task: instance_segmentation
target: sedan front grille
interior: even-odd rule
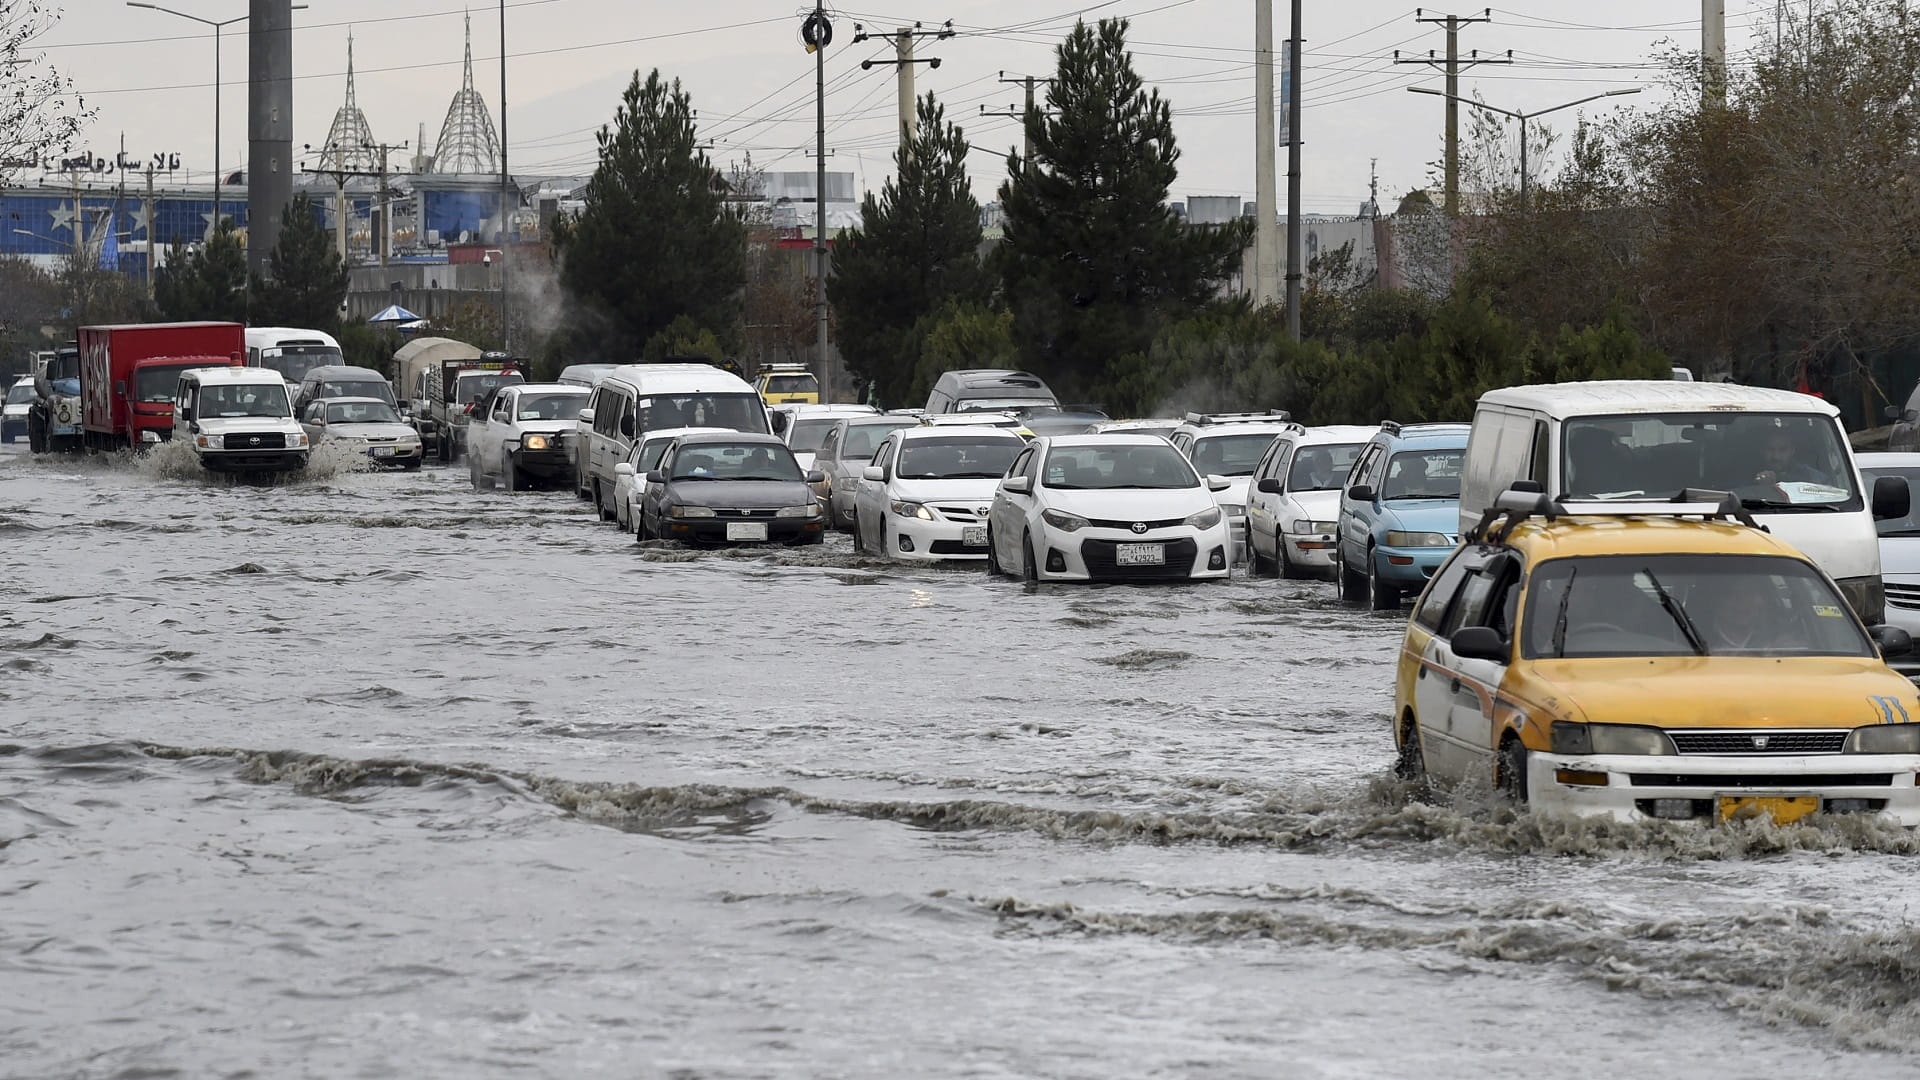
[[[715,516],[726,517],[757,518],[773,518],[776,513],[776,508],[730,508],[714,507]]]
[[[1913,610],[1920,610],[1920,584],[1908,584],[1888,582],[1884,585],[1886,601],[1890,606]]]
[[[1699,731],[1677,731],[1669,729],[1668,734],[1679,754],[1760,755],[1842,754],[1850,731],[1845,729],[1788,730],[1744,729]]]
[[[1131,520],[1090,519],[1090,527],[1132,531],[1133,526],[1138,522]],[[1186,518],[1173,518],[1171,519],[1147,520],[1143,522],[1148,530],[1173,527],[1184,523]]]
[[[1181,538],[1162,542],[1164,546],[1164,563],[1155,565],[1119,565],[1116,552],[1120,542],[1098,539],[1087,539],[1082,542],[1081,554],[1089,575],[1097,577],[1139,578],[1143,579],[1166,578],[1184,579],[1190,576],[1198,551],[1198,544],[1192,538]]]

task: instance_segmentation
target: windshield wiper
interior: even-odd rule
[[[1681,607],[1658,581],[1650,567],[1642,567],[1644,572],[1659,598],[1661,605],[1675,621],[1680,628],[1697,655],[1707,655],[1708,651],[1699,633]]]
[[[1741,498],[1742,509],[1794,512],[1804,511],[1839,512],[1839,503],[1794,503],[1785,501],[1756,498]]]
[[[1568,611],[1572,587],[1579,568],[1575,566],[1569,572],[1562,598],[1558,605],[1552,638],[1552,643],[1557,657],[1565,658],[1565,641],[1568,622]]]

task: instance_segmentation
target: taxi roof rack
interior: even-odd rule
[[[1483,514],[1480,521],[1467,533],[1466,542],[1503,543],[1517,525],[1531,517],[1542,517],[1551,522],[1562,516],[1581,515],[1606,516],[1699,516],[1706,521],[1725,520],[1767,532],[1767,527],[1758,523],[1742,506],[1737,496],[1727,491],[1702,488],[1684,488],[1668,500],[1648,499],[1633,501],[1572,501],[1551,499],[1535,481],[1515,481]]]
[[[1198,426],[1244,422],[1290,422],[1292,418],[1289,410],[1271,409],[1263,412],[1258,411],[1242,412],[1216,412],[1210,413],[1191,411],[1185,414],[1185,422]]]

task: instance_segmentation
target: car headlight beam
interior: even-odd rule
[[[902,500],[895,500],[890,503],[891,510],[895,515],[927,521],[935,520],[933,512],[922,503]]]
[[[1451,542],[1445,534],[1435,532],[1390,530],[1385,535],[1385,546],[1401,548],[1451,547]]]
[[[1556,721],[1551,726],[1551,749],[1556,754],[1581,755],[1593,754],[1644,755],[1671,756],[1677,752],[1663,729],[1643,725],[1591,724]]]
[[[524,450],[541,451],[549,449],[553,443],[549,436],[541,434],[530,434],[523,437],[521,445]]]

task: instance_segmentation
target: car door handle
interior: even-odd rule
[[[1417,670],[1417,679],[1423,679],[1427,677],[1428,673],[1428,670],[1424,665]]]
[[[1451,682],[1450,691],[1457,694],[1461,688],[1461,680],[1458,678],[1453,678]]]

